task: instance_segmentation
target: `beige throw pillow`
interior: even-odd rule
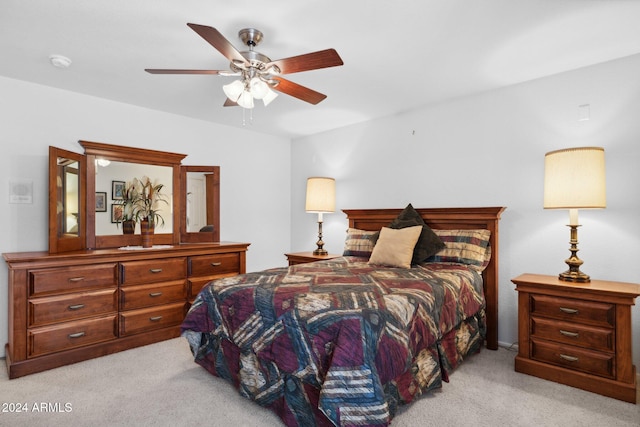
[[[422,226],[419,225],[400,229],[394,229],[383,227],[380,232],[379,238],[374,247],[368,264],[380,264],[390,266],[406,268],[410,268],[414,248],[422,231]]]

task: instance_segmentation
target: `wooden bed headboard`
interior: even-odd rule
[[[492,253],[491,259],[487,267],[483,272],[484,290],[486,302],[486,310],[487,330],[486,347],[495,351],[498,347],[498,290],[499,286],[498,273],[499,258],[498,254],[499,230],[498,224],[501,213],[507,208],[503,207],[470,207],[468,208],[428,208],[416,209],[420,214],[428,226],[434,229],[487,229],[491,231],[490,242]],[[389,225],[403,209],[343,209],[349,220],[349,227],[363,230],[376,231]]]

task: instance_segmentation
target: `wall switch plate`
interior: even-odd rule
[[[578,121],[586,121],[590,120],[590,105],[588,104],[578,105]]]

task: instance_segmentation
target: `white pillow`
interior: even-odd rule
[[[410,268],[414,248],[420,236],[422,230],[422,226],[418,225],[399,229],[394,229],[382,227],[379,238],[374,247],[370,258],[368,264],[378,264],[396,267],[406,268]]]

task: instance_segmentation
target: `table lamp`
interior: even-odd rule
[[[577,245],[578,209],[606,208],[606,190],[604,149],[599,147],[578,147],[552,151],[545,154],[544,189],[544,209],[569,209],[570,247],[571,256],[565,261],[570,269],[560,274],[558,279],[571,282],[590,282],[590,277],[579,269],[584,262],[577,257],[578,249]]]
[[[305,210],[309,213],[318,213],[318,235],[317,248],[313,252],[314,255],[326,255],[327,251],[323,247],[324,243],[322,239],[322,231],[323,213],[331,213],[335,211],[335,181],[333,178],[321,177],[311,177],[307,179],[306,198]]]

